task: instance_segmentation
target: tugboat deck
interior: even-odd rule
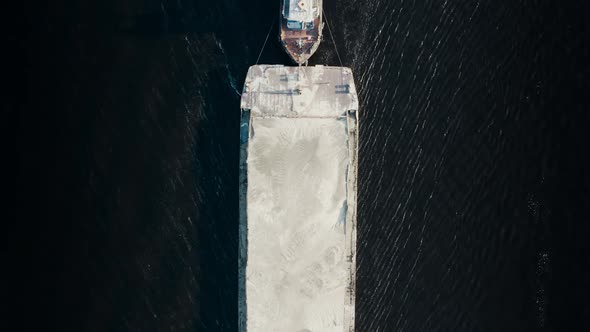
[[[281,12],[280,27],[280,40],[285,50],[294,61],[299,64],[303,64],[307,62],[309,58],[313,55],[319,46],[322,38],[323,22],[322,18],[323,14],[322,5],[322,0],[311,0],[310,2],[316,5],[317,16],[313,20],[313,28],[300,30],[296,29],[292,29],[288,27],[288,19]],[[290,1],[288,5],[293,6],[293,0],[282,0],[285,1]]]

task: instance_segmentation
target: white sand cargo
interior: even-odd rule
[[[239,318],[240,332],[354,332],[357,166],[357,119],[358,101],[351,70],[343,67],[287,67],[279,65],[259,65],[249,68],[241,100],[240,203]]]

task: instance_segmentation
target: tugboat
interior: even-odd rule
[[[319,46],[322,36],[323,23],[322,18],[322,0],[282,0],[280,23],[280,40],[282,45],[293,61],[300,65],[307,64],[308,59],[313,55]]]

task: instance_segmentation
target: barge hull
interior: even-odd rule
[[[357,95],[350,69],[339,67],[290,67],[271,65],[251,66],[248,73],[241,101],[242,116],[241,125],[240,175],[239,318],[240,331],[257,332],[261,331],[354,332],[356,243],[357,141]]]

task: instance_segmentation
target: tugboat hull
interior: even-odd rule
[[[282,0],[280,19],[280,27],[279,38],[283,47],[295,63],[300,65],[307,63],[308,59],[313,55],[319,46],[322,37],[323,23],[323,19],[322,0]]]

